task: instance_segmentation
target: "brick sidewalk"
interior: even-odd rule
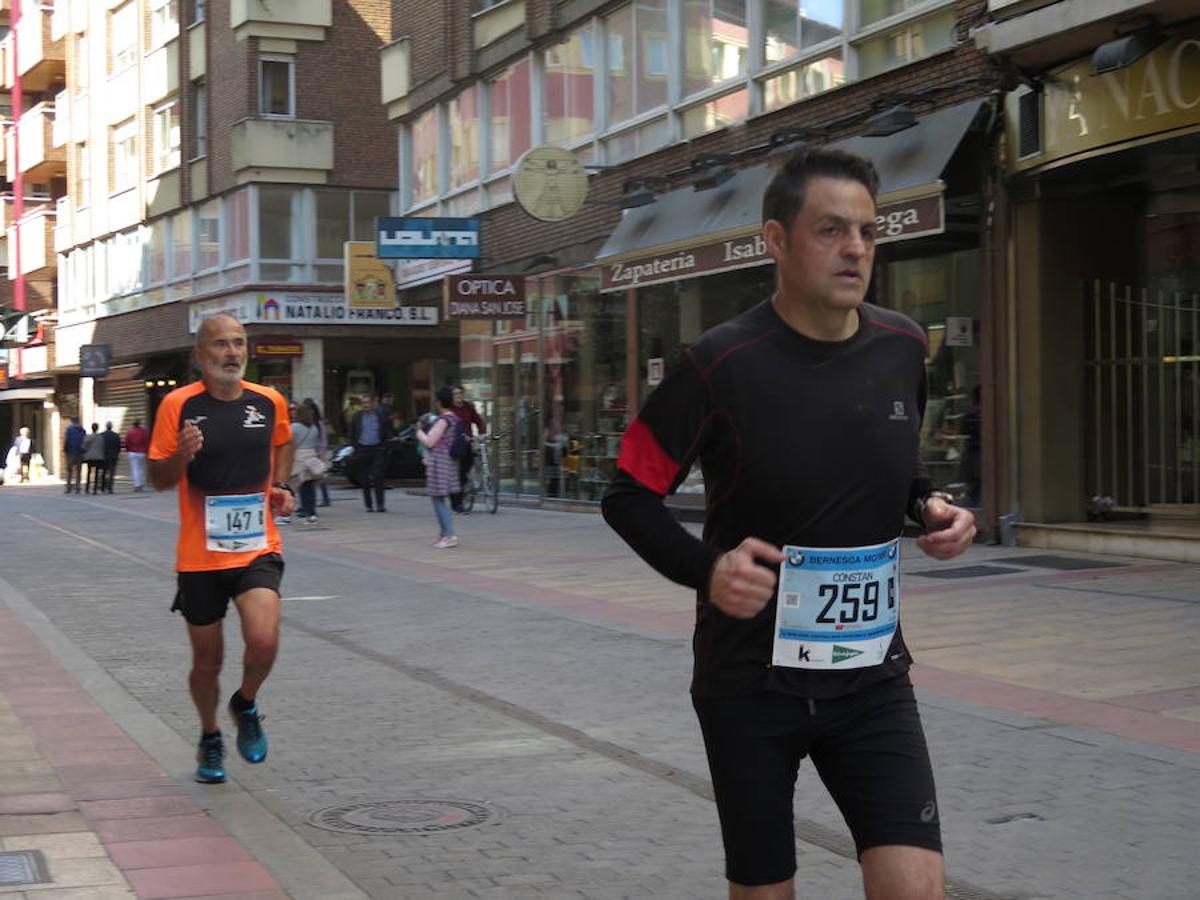
[[[44,861],[49,883],[0,887],[0,896],[46,900],[116,900],[120,898],[176,898],[199,897],[264,900],[286,897],[275,878],[197,804],[113,721],[8,608],[0,603],[0,851],[38,851]]]

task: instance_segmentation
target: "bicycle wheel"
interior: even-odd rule
[[[470,513],[473,509],[478,488],[478,479],[476,473],[476,467],[472,467],[468,475],[466,482],[462,486],[462,493],[461,497],[462,509],[463,513]]]
[[[497,512],[499,504],[498,487],[498,477],[490,471],[487,474],[485,491],[488,511],[493,514]]]

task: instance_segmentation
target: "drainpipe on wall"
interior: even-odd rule
[[[13,237],[10,251],[16,272],[13,300],[14,309],[20,313],[26,310],[25,280],[21,270],[21,230],[20,225],[24,212],[24,180],[20,165],[20,122],[23,100],[18,53],[19,42],[17,33],[21,15],[22,0],[15,0],[12,4],[11,29],[11,62],[14,80],[12,95],[13,119],[12,127],[13,141],[13,167],[16,173],[13,183],[14,196],[13,211]],[[16,366],[15,377],[23,378],[23,362],[22,353],[19,347],[16,354]]]

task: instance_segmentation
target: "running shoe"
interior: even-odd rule
[[[262,717],[255,706],[238,713],[231,705],[229,710],[237,728],[237,746],[239,753],[247,763],[260,763],[266,758],[268,750],[268,739],[261,725]]]
[[[457,536],[444,536],[434,543],[433,547],[437,549],[446,549],[456,547],[459,542]]]
[[[224,750],[222,737],[218,735],[211,738],[202,738],[199,744],[197,755],[198,765],[194,777],[197,782],[214,784],[224,782],[226,778],[223,766]]]

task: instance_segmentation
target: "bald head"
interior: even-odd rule
[[[202,319],[197,331],[195,341],[195,347],[199,348],[209,341],[214,333],[231,328],[238,330],[244,335],[244,328],[236,318],[229,314],[222,313]]]

